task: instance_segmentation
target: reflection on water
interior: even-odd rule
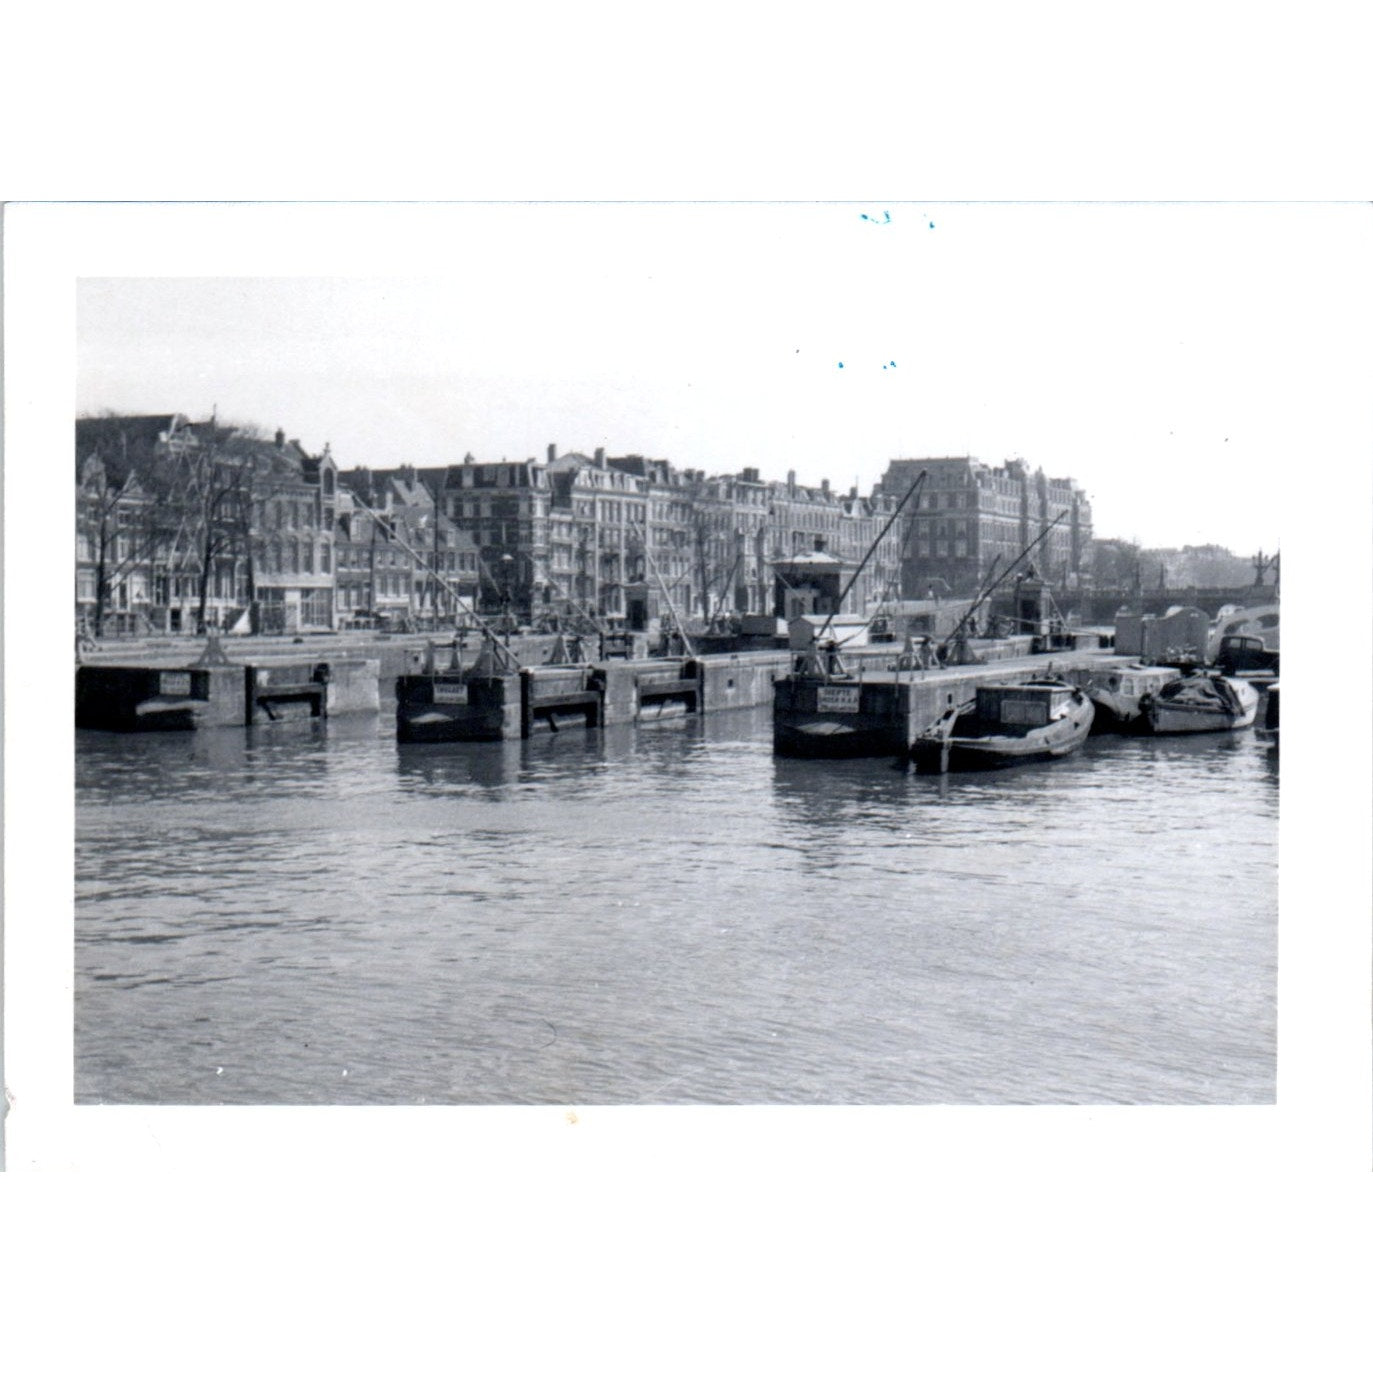
[[[77,1098],[129,1102],[1263,1102],[1274,1096],[1277,775],[1275,758],[1252,733],[1172,739],[1095,738],[1074,758],[1005,772],[924,777],[880,759],[819,762],[773,756],[766,709],[597,731],[569,730],[511,744],[397,746],[389,716],[177,735],[77,737]]]

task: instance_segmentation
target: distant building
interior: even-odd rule
[[[1072,590],[1090,579],[1091,509],[1086,496],[1071,478],[1050,478],[1017,458],[994,467],[970,456],[892,460],[878,488],[894,500],[906,494],[922,470],[929,474],[905,517],[902,595],[907,599],[975,593],[985,580],[1008,568],[1045,530],[1052,530],[1027,560],[1050,586]]]
[[[441,627],[475,607],[478,584],[478,551],[472,539],[442,512],[442,468],[438,480],[422,478],[412,466],[384,470],[352,469],[339,474],[340,491],[336,522],[335,600],[340,627]]]
[[[77,543],[77,614],[97,632],[186,632],[198,629],[276,628],[281,631],[333,627],[332,531],[336,468],[328,450],[314,458],[280,430],[270,442],[245,429],[173,415],[79,418],[75,430],[78,476]]]
[[[480,553],[480,608],[535,622],[577,622],[580,615],[641,630],[671,615],[707,623],[734,615],[774,613],[774,566],[814,548],[817,537],[856,573],[896,504],[881,492],[869,498],[796,484],[794,473],[784,482],[763,482],[756,467],[719,477],[643,455],[563,454],[550,444],[543,460],[482,462],[470,457],[445,469],[425,469],[419,476],[441,489],[444,514],[473,539]],[[861,611],[895,594],[899,580],[900,527],[892,526],[844,599],[844,610]]]
[[[152,624],[154,563],[165,537],[156,513],[156,491],[146,485],[159,448],[179,426],[189,423],[183,415],[78,419],[75,432],[76,488],[76,548],[75,607],[77,623],[90,634],[130,633],[148,629]]]
[[[469,454],[460,465],[422,470],[419,475],[441,493],[442,513],[475,547],[478,607],[485,613],[504,613],[527,621],[550,597],[548,516],[552,500],[547,465],[532,459],[515,462],[479,462]]]
[[[1052,530],[1032,560],[1036,573],[1056,588],[1089,578],[1090,506],[1073,481],[1049,478],[1016,460],[995,468],[972,458],[896,459],[871,496],[785,480],[763,480],[756,466],[717,476],[647,456],[568,453],[514,461],[464,461],[440,467],[339,470],[328,446],[316,457],[279,429],[270,441],[253,431],[173,414],[80,420],[77,424],[77,615],[82,622],[127,631],[209,628],[287,633],[352,626],[440,626],[465,607],[538,625],[585,628],[587,620],[645,630],[673,618],[718,625],[742,615],[789,618],[800,606],[864,616],[891,602],[971,594],[996,567],[1005,568],[1043,531]],[[893,521],[896,506],[922,468],[929,474],[914,506]]]
[[[251,576],[238,594],[249,602],[259,632],[295,633],[309,629],[334,629],[334,547],[338,473],[327,444],[320,457],[311,457],[295,439],[288,441],[280,428],[271,442],[255,439],[241,440],[241,450],[252,466]]]

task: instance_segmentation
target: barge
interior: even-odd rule
[[[1021,684],[978,687],[974,700],[952,708],[913,744],[909,756],[919,771],[944,773],[953,770],[989,769],[1064,757],[1080,749],[1090,732],[1095,707],[1082,689],[1060,679],[1040,679]]]

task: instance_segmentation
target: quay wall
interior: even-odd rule
[[[623,660],[622,662],[605,662],[597,664],[597,679],[603,695],[603,712],[602,723],[607,726],[634,722],[638,717],[638,696],[636,664]]]
[[[198,668],[100,664],[78,667],[75,686],[75,720],[77,727],[113,731],[178,730],[244,724],[245,700],[244,668],[233,665]]]
[[[754,707],[772,702],[775,681],[790,671],[793,655],[785,650],[698,658],[693,660],[693,669],[701,684],[701,709],[706,712]]]
[[[375,713],[380,711],[380,665],[378,659],[331,661],[329,679],[326,689],[326,711],[329,716],[357,713]]]
[[[304,713],[315,715],[374,713],[380,709],[377,660],[324,661],[297,657],[294,661],[276,657],[267,663],[91,663],[77,667],[75,690],[76,727],[116,731],[182,730],[254,725]]]

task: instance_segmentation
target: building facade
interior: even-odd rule
[[[443,513],[442,480],[425,479],[411,466],[373,471],[362,467],[341,472],[336,527],[335,605],[339,628],[397,627],[438,628],[455,623],[474,608],[478,584],[478,551],[472,539]]]
[[[894,460],[872,495],[763,478],[754,466],[720,476],[644,456],[571,453],[500,462],[465,460],[443,467],[339,470],[328,446],[315,457],[279,429],[270,440],[252,430],[163,415],[77,421],[77,617],[121,632],[215,630],[291,633],[340,627],[439,627],[471,609],[542,627],[658,627],[675,618],[701,626],[745,615],[777,615],[784,569],[819,555],[843,570],[843,614],[868,614],[884,603],[971,594],[1045,534],[1028,563],[1054,588],[1076,588],[1090,582],[1091,511],[1079,487],[1012,460],[996,468],[969,457]],[[916,500],[895,520],[896,508],[921,470],[928,474]]]
[[[333,530],[337,469],[329,450],[314,458],[279,429],[271,441],[243,428],[173,416],[110,416],[76,421],[77,487],[77,618],[91,632],[294,631],[333,627]]]
[[[1025,561],[1051,586],[1063,590],[1077,589],[1091,581],[1092,512],[1087,497],[1071,478],[1050,478],[1017,458],[994,467],[970,456],[892,460],[878,488],[896,501],[906,494],[922,471],[927,474],[922,488],[904,514],[901,590],[903,599],[972,594],[1011,565],[1040,535],[1046,536]]]
[[[260,632],[293,633],[334,628],[335,517],[337,508],[338,472],[327,444],[320,457],[310,457],[296,439],[288,442],[279,428],[272,441],[245,440],[254,465],[252,492],[253,507],[249,544],[252,559],[249,579],[238,591],[250,608],[251,627]]]
[[[763,482],[756,467],[718,476],[640,455],[562,454],[551,444],[542,460],[480,462],[468,455],[461,464],[420,472],[422,482],[440,491],[443,513],[478,547],[478,607],[535,624],[569,624],[583,616],[604,625],[643,629],[674,616],[704,625],[742,614],[771,615],[775,601],[774,567],[798,554],[826,546],[858,575],[845,600],[845,610],[859,611],[898,594],[901,529],[887,526],[897,502],[881,490],[868,497],[799,485],[792,473],[786,482]]]

